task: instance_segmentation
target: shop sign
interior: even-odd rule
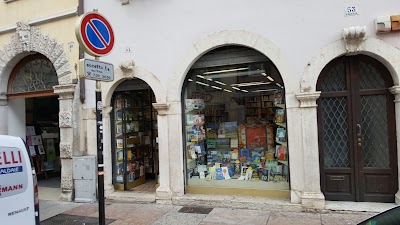
[[[80,76],[89,79],[101,81],[113,81],[114,79],[114,68],[113,64],[108,63],[96,60],[85,59],[81,59],[79,63],[79,72]]]

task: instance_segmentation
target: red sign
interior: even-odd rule
[[[113,48],[114,44],[114,35],[113,30],[110,24],[105,17],[100,14],[96,12],[91,12],[85,14],[77,21],[75,29],[75,33],[78,41],[85,52],[93,56],[104,56],[110,53]]]

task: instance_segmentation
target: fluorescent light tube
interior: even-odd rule
[[[188,79],[188,81],[192,82],[193,80],[192,79]]]
[[[225,89],[223,90],[227,92],[233,92],[231,90]]]
[[[196,81],[196,83],[204,86],[210,86],[210,85],[202,82]]]
[[[267,79],[271,80],[269,81],[274,81],[272,77],[268,76],[267,75]]]
[[[238,90],[242,90],[240,88],[234,87],[230,87],[233,89]]]
[[[247,92],[249,91],[245,90],[241,89],[243,90],[240,91],[248,93]]]
[[[222,90],[222,88],[215,86],[210,86],[213,88],[220,90]]]
[[[226,84],[222,82],[218,81],[213,81],[216,83],[221,84],[219,85],[224,85],[225,87]]]
[[[228,72],[239,71],[246,70],[248,69],[247,67],[245,68],[230,69],[222,70],[213,71],[202,73],[205,75],[210,74],[223,73]]]

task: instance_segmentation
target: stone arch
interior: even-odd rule
[[[301,92],[315,92],[318,78],[323,68],[332,60],[340,56],[347,54],[346,47],[344,42],[342,39],[331,43],[320,50],[309,62],[304,71],[303,77],[301,83]],[[400,65],[398,62],[400,62],[400,50],[393,46],[381,40],[374,38],[366,38],[361,44],[358,49],[358,53],[368,55],[380,61],[390,71],[395,86],[399,85]]]
[[[271,41],[259,34],[258,34],[243,30],[237,31],[226,30],[212,34],[195,43],[177,66],[168,83],[167,96],[168,102],[174,101],[181,102],[181,92],[184,80],[188,71],[189,71],[192,65],[202,56],[209,51],[223,46],[232,45],[238,45],[255,49],[263,54],[271,60],[277,68],[283,80],[287,97],[291,93],[295,93],[298,89],[298,80],[291,78],[290,80],[291,68],[286,58],[282,53],[280,48]]]
[[[27,23],[23,22],[18,22],[15,34],[11,38],[11,40],[0,49],[0,93],[7,93],[7,85],[10,74],[10,68],[14,66],[21,58],[34,52],[39,53],[47,57],[53,64],[57,73],[59,85],[70,84],[72,80],[70,75],[71,73],[71,67],[66,53],[65,52],[61,43],[57,43],[56,39],[42,33],[38,27],[31,26]]]
[[[114,80],[111,82],[104,82],[102,85],[102,89],[105,90],[102,95],[103,95],[103,106],[111,106],[111,99],[114,92],[118,85],[124,81],[134,78],[138,78],[146,82],[150,87],[154,93],[156,98],[156,102],[166,102],[166,97],[164,89],[160,81],[154,74],[143,68],[138,66],[134,66],[132,62],[124,62],[115,72]]]

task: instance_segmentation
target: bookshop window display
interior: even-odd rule
[[[288,190],[289,184],[288,150],[286,128],[286,118],[284,96],[284,87],[279,73],[274,65],[266,57],[266,61],[224,66],[190,69],[185,82],[183,95],[184,99],[185,147],[187,186],[205,186],[220,187]]]

